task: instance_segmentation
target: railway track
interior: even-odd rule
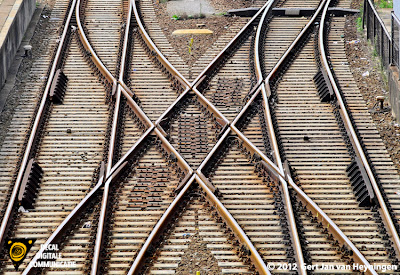
[[[299,0],[256,2],[260,10],[250,21],[239,19],[189,71],[169,44],[156,20],[152,0],[95,3],[90,0],[72,2],[53,67],[24,151],[0,232],[2,243],[7,236],[38,238],[20,269],[25,274],[33,274],[41,269],[34,265],[47,250],[39,244],[59,244],[63,257],[55,262],[74,261],[74,266],[45,268],[45,273],[92,274],[186,274],[190,272],[236,274],[308,274],[307,270],[298,267],[305,265],[333,265],[314,273],[335,274],[358,273],[354,270],[341,270],[349,264],[397,265],[399,248],[396,198],[393,193],[399,181],[391,163],[365,139],[378,140],[377,133],[363,126],[371,120],[366,110],[359,114],[362,102],[351,89],[342,89],[341,81],[351,79],[351,74],[345,65],[340,35],[344,22],[343,18],[329,17],[331,1],[309,1],[307,8],[316,9],[306,16],[276,16],[273,8],[288,8],[291,15],[296,8],[305,8]],[[42,168],[43,175],[32,206],[28,199],[17,196],[26,181],[32,158]],[[346,171],[352,162],[369,192],[370,199],[358,200]],[[312,78],[319,71],[324,72],[322,85],[329,94],[322,102]],[[53,94],[55,79],[60,76],[59,68],[68,78],[68,84]],[[15,273],[11,264],[0,266],[3,273]],[[382,273],[369,267],[367,274]],[[349,1],[339,1],[338,5],[345,8]],[[28,211],[17,209],[22,203]]]

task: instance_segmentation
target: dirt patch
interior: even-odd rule
[[[357,16],[349,16],[346,21],[345,30],[345,41],[359,40],[358,44],[346,44],[346,52],[352,72],[363,97],[367,104],[368,109],[373,110],[376,104],[376,96],[381,95],[388,97],[388,91],[387,85],[383,78],[380,68],[380,62],[378,58],[373,55],[373,50],[366,40],[366,36],[361,34],[357,30]],[[375,124],[396,168],[400,171],[400,127],[391,114],[391,112],[379,113],[371,111],[371,115]],[[354,0],[352,4],[352,8],[360,8],[361,0]],[[385,107],[388,107],[388,100],[385,100]],[[363,76],[368,70],[369,76]]]
[[[167,2],[157,4],[158,0],[153,0],[158,20],[164,34],[177,52],[187,64],[191,67],[199,57],[201,57],[212,44],[235,22],[239,19],[235,17],[227,17],[222,14],[228,10],[249,7],[250,7],[253,1],[236,0],[209,0],[210,3],[216,11],[216,14],[208,16],[205,18],[188,18],[191,16],[196,17],[200,16],[197,14],[180,16],[182,20],[174,20],[167,12]],[[172,31],[179,29],[198,29],[197,28],[213,30],[213,35],[187,35],[173,36]]]
[[[200,271],[200,274],[221,274],[221,270],[216,259],[208,249],[205,240],[204,242],[197,232],[195,236],[190,236],[190,243],[188,248],[183,256],[181,261],[176,271],[176,274],[196,274],[197,271]]]

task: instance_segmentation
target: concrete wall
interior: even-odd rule
[[[400,89],[399,72],[396,66],[390,66],[389,70],[388,71],[389,93],[389,98],[392,110],[392,114],[395,116],[397,121],[400,121]]]
[[[3,87],[5,80],[7,76],[7,72],[14,59],[16,53],[23,38],[25,32],[29,24],[36,7],[36,0],[17,0],[14,5],[10,13],[9,17],[5,23],[4,27],[8,27],[8,32],[4,33],[7,28],[3,28],[0,38],[0,46],[1,44],[0,53],[0,88]]]

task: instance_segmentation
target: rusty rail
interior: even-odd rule
[[[70,225],[73,219],[83,211],[84,206],[94,198],[100,188],[104,186],[104,193],[98,230],[96,237],[95,253],[94,254],[92,268],[92,274],[96,274],[98,269],[99,254],[103,236],[103,229],[105,222],[104,218],[107,208],[106,206],[108,198],[108,190],[114,179],[118,177],[130,158],[134,155],[137,149],[151,133],[154,131],[164,144],[166,149],[175,154],[178,160],[178,164],[189,173],[193,173],[191,169],[184,160],[167,141],[133,99],[131,98],[132,94],[122,80],[117,81],[103,64],[94,51],[87,39],[79,19],[79,0],[76,5],[76,13],[80,37],[83,45],[90,54],[92,61],[107,80],[113,83],[113,87],[117,87],[117,97],[120,98],[121,94],[126,97],[129,105],[138,117],[149,127],[143,135],[127,153],[112,167],[109,165],[107,169],[107,177],[103,178],[70,214],[60,225],[58,228],[45,243],[52,243],[64,233],[66,227]],[[114,122],[112,136],[115,136],[116,130],[116,121],[117,112],[114,115]],[[24,272],[24,274],[30,274],[33,270],[30,264]],[[37,261],[40,257],[43,251],[39,251],[32,261]],[[124,67],[125,61],[125,54],[123,54],[124,60],[120,65]],[[124,45],[124,52],[127,50]],[[120,76],[123,77],[122,70]],[[115,143],[115,137],[114,139],[112,143]],[[109,153],[109,159],[112,157]]]
[[[207,184],[203,182],[203,180],[196,174],[196,180],[206,193],[210,201],[214,204],[216,209],[220,215],[230,227],[235,234],[237,238],[239,238],[241,242],[245,244],[250,252],[250,257],[257,270],[260,274],[271,274],[265,263],[254,246],[240,226],[229,212],[225,207],[209,188]]]
[[[159,123],[185,95],[185,94],[189,92],[191,87],[183,77],[179,80],[179,74],[174,74],[182,84],[186,85],[187,87],[186,91],[178,97],[178,98],[157,121],[155,126],[132,99],[132,93],[126,86],[121,79],[117,82],[120,84],[120,92],[128,99],[128,103],[134,110],[144,120],[149,127],[147,131],[123,157],[113,166],[109,170],[109,177],[105,177],[103,181],[96,185],[97,189],[93,189],[77,207],[79,211],[82,207],[82,203],[90,200],[101,186],[108,186],[112,183],[113,179],[117,178],[121,171],[126,165],[128,161],[133,155],[137,147],[153,132],[157,135],[166,147],[169,150],[175,154],[181,166],[188,171],[188,175],[194,173],[186,162],[175,150],[169,143],[157,127]],[[214,195],[209,185],[203,181],[201,177],[202,173],[200,168],[208,161],[217,147],[216,145],[196,173],[198,174],[191,177],[185,177],[188,181],[192,182],[194,178],[206,192],[209,197],[214,201],[217,208],[221,215],[233,229],[242,242],[246,243],[246,244],[252,252],[252,260],[261,274],[269,274],[269,272],[261,258],[259,257],[258,253],[243,231],[233,218]],[[223,136],[217,144],[221,144],[231,131],[234,131],[237,135],[244,143],[247,148],[259,154],[267,165],[266,168],[272,173],[283,179],[285,176],[279,167],[278,167],[270,160],[256,147],[234,126],[235,122],[244,114],[244,110],[242,110],[234,122],[225,132]],[[155,51],[160,53],[156,57],[163,59],[161,54],[150,39],[146,32],[142,32],[142,35],[148,38],[149,45],[150,45],[156,49]],[[257,93],[252,96],[251,100],[245,106],[246,110],[259,94],[262,89],[258,88]],[[107,198],[103,196],[102,211],[102,216],[105,216]],[[221,114],[211,103],[204,101],[205,104],[209,104],[214,114]],[[215,62],[219,60],[219,56],[202,72],[203,76]],[[140,18],[136,9],[136,2],[131,1],[135,14],[136,18]],[[68,221],[64,220],[62,224],[59,227],[57,234],[62,234],[60,233]],[[88,44],[87,50],[92,53],[92,58],[97,57],[90,45]],[[187,191],[190,183],[186,183],[180,194]],[[88,43],[86,37],[83,32],[80,32],[81,38]],[[97,239],[101,240],[102,231],[98,231]],[[102,65],[101,61],[97,58],[96,66],[101,66]],[[251,21],[252,23],[261,12],[261,10]],[[240,32],[230,44],[231,45],[235,39],[240,37]],[[112,82],[115,84],[116,79],[111,76]],[[108,70],[104,67],[105,69],[103,73],[107,75]],[[200,75],[196,80],[204,79]],[[197,81],[194,81],[192,86],[196,85]],[[169,62],[165,64],[160,60],[165,67]],[[50,239],[45,243],[51,243]],[[161,219],[158,224],[162,225]],[[171,64],[170,68],[175,70]],[[250,22],[245,26],[249,27]],[[303,195],[311,201],[305,194]],[[163,214],[167,217],[168,217],[167,213]],[[141,262],[140,258],[136,261]],[[101,243],[101,241],[97,241],[97,243]],[[264,10],[268,3],[263,8]],[[157,230],[153,232],[156,234]],[[79,15],[79,11],[77,7],[78,13]],[[102,224],[104,226],[104,220]],[[228,45],[226,49],[230,46]],[[262,83],[261,81],[258,85]]]
[[[261,83],[263,80],[263,76],[261,67],[260,54],[260,50],[261,44],[260,42],[261,38],[261,34],[263,27],[264,23],[265,25],[269,14],[272,12],[272,9],[275,3],[274,1],[270,1],[268,5],[265,9],[259,23],[256,34],[254,46],[255,46],[254,51],[254,55],[255,61],[254,59],[255,65],[255,71],[258,82],[256,83]]]
[[[282,176],[278,176],[282,192],[282,196],[285,203],[285,212],[286,212],[289,225],[290,235],[292,239],[294,252],[297,264],[300,268],[298,270],[299,274],[303,275],[307,274],[306,270],[302,268],[305,264],[301,245],[294,216],[293,209],[289,193],[288,185]],[[272,122],[271,114],[269,108],[268,98],[266,95],[266,89],[265,85],[261,85],[261,92],[263,100],[264,112],[270,144],[272,148],[275,160],[281,174],[284,174],[283,164],[279,152],[278,144],[275,137],[275,133]],[[256,35],[256,40],[254,47],[255,57],[256,76],[259,83],[264,81],[261,65],[260,54],[261,44],[260,42],[262,29],[272,10],[272,2],[265,10],[259,24]],[[315,19],[315,15],[310,21],[308,25],[309,27]],[[291,46],[296,44],[300,39],[295,39]],[[302,37],[305,31],[300,33],[298,37]],[[289,48],[285,53],[291,50],[290,46]],[[283,56],[284,59],[288,54]]]
[[[291,179],[289,175],[285,174],[282,166],[278,167],[255,146],[237,129],[235,125],[251,104],[260,93],[263,94],[266,117],[270,117],[268,101],[268,97],[270,94],[269,79],[277,72],[281,65],[293,52],[295,48],[314,22],[327,1],[321,3],[319,8],[311,20],[301,32],[275,66],[274,68],[265,80],[257,82],[260,84],[249,101],[224,134],[203,162],[197,171],[197,175],[203,175],[202,170],[206,164],[211,158],[218,148],[227,137],[231,130],[235,132],[239,139],[243,141],[243,145],[252,153],[256,153],[262,158],[265,168],[270,175],[277,177],[286,191],[284,195],[287,201],[290,201],[287,188],[288,184],[285,178]],[[296,191],[297,196],[301,197],[303,201],[307,202],[307,206],[312,208],[312,212],[318,216],[316,217],[324,217],[323,221],[327,224],[328,230],[335,236],[340,236],[340,240],[350,248],[353,252],[353,257],[357,263],[369,266],[369,263],[361,253],[347,237],[335,224],[301,189],[294,185],[293,181],[289,181],[289,185]],[[267,122],[269,126],[270,135],[271,145],[275,144],[274,148],[275,158],[280,160],[279,151],[272,125],[272,120],[269,118]],[[298,242],[296,249],[301,252],[301,248]],[[306,271],[301,269],[299,274],[305,274]],[[374,270],[369,270],[370,274],[376,274]],[[294,217],[289,214],[289,219],[294,219]]]
[[[286,170],[284,176],[279,170],[278,176],[281,177],[281,182],[284,182],[292,187],[296,193],[296,194],[310,211],[325,225],[334,237],[343,244],[347,245],[353,253],[352,257],[355,259],[355,262],[368,267],[368,274],[377,274],[371,267],[371,266],[364,256],[340,229],[318,205],[303,191],[293,181],[291,177]],[[247,140],[246,147],[258,153],[262,160],[267,163],[269,159],[259,150],[251,142]],[[266,170],[273,174],[277,172],[277,171],[269,166],[264,166]],[[243,135],[238,130],[237,133]]]
[[[198,175],[194,174],[182,189],[160,219],[152,231],[144,244],[138,253],[127,275],[139,274],[141,265],[144,259],[144,256],[147,250],[156,237],[161,234],[163,228],[179,202],[187,191],[195,179],[206,194],[207,199],[213,204],[218,212],[225,222],[232,230],[242,243],[246,244],[250,252],[250,257],[256,268],[260,274],[271,274],[258,252],[253,245],[239,225],[228,211],[210,189],[209,185],[202,180]]]
[[[349,137],[353,145],[355,152],[362,162],[370,180],[380,206],[380,210],[383,217],[383,221],[391,235],[398,259],[400,256],[400,240],[390,215],[375,178],[362,147],[353,126],[346,107],[337,84],[330,67],[326,56],[325,47],[325,37],[324,35],[326,31],[325,24],[320,24],[318,46],[321,60],[325,70],[327,73],[331,84],[334,90],[336,97],[338,103],[342,112],[340,112],[343,120],[350,133]],[[328,7],[331,0],[327,0],[328,2],[322,14],[321,21],[325,23]]]
[[[263,12],[266,9],[270,2],[274,2],[276,0],[268,0],[266,3],[239,32],[225,47],[212,61],[200,74],[196,79],[192,82],[191,87],[197,88],[207,77],[209,75],[210,75],[215,66],[221,62],[222,62],[223,58],[225,58],[229,52],[246,32],[247,31],[255,24],[257,19]]]
[[[187,86],[189,84],[186,80],[167,60],[158,49],[148,35],[140,19],[137,9],[135,1],[133,0],[129,6],[123,46],[123,51],[119,79],[118,92],[117,90],[116,108],[119,110],[121,91],[128,101],[128,104],[139,118],[145,121],[155,133],[162,142],[165,149],[176,156],[178,165],[183,169],[187,171],[186,175],[190,175],[194,172],[187,163],[166,139],[164,136],[144,113],[141,109],[131,97],[132,93],[125,90],[127,87],[123,80],[123,75],[125,67],[127,46],[131,21],[132,10],[135,16],[135,19],[139,26],[139,29],[145,42],[152,51],[156,52],[158,60],[169,70],[172,75],[180,81],[182,85]],[[109,191],[111,181],[106,181],[104,188],[103,197],[101,205],[101,209],[97,231],[94,252],[92,261],[91,274],[96,275],[99,271],[100,255],[102,247],[104,235],[104,228],[106,221],[106,217],[108,205]],[[115,112],[112,134],[111,152],[109,153],[107,175],[109,174],[112,168],[113,153],[115,144],[116,133],[117,129],[119,112]],[[127,154],[115,165],[118,167],[126,161]],[[90,52],[94,52],[92,48],[89,48]],[[94,53],[92,56],[96,56]]]
[[[214,191],[208,182],[207,184],[201,179],[204,178],[199,168],[195,176],[200,185],[204,188],[208,195],[214,199],[214,204],[218,205],[220,211],[223,210],[224,215],[221,215],[232,228],[241,241],[244,242],[252,253],[252,260],[255,265],[261,274],[270,274],[263,261],[254,247],[248,238],[240,227],[226,209],[213,194]],[[138,254],[128,274],[134,274],[138,271],[146,251],[153,240],[158,234],[171,211],[168,211],[168,213],[164,213],[163,218],[161,219],[153,230]],[[224,119],[225,125],[230,122],[224,117],[220,111],[216,108],[193,86],[193,91],[199,96],[199,100],[204,102],[204,104],[209,106],[207,109],[213,113],[218,117]],[[156,126],[163,121],[167,115],[171,112],[178,102],[180,102],[189,91],[187,90],[182,94],[178,98],[164,113],[156,122]],[[220,58],[223,54],[241,35],[237,35],[223,51],[219,55]],[[213,60],[212,64],[207,67],[203,74],[207,71],[216,63],[220,61],[218,57]],[[180,194],[187,190],[189,184],[187,184],[180,192]],[[223,133],[225,138],[230,131],[229,128]],[[203,164],[213,155],[210,153]],[[251,24],[249,23],[246,27],[242,29],[242,33]],[[171,205],[169,209],[173,209],[176,201]],[[212,149],[214,153],[217,147],[217,146]],[[201,75],[197,79],[204,79]],[[224,140],[221,137],[219,144]],[[251,22],[256,19],[256,15]],[[195,86],[196,81],[192,83]],[[271,162],[269,162],[273,166],[275,165]]]
[[[219,123],[223,127],[229,124],[229,120],[209,101],[203,94],[198,91],[196,87],[192,87],[194,88],[192,89],[198,97],[200,103],[207,108],[207,110],[214,114],[214,115],[217,119]]]
[[[136,2],[136,0],[131,0],[130,2],[132,6],[136,21],[139,27],[139,30],[145,42],[151,50],[155,53],[157,58],[170,73],[185,87],[191,87],[190,83],[186,80],[186,78],[179,73],[174,67],[165,57],[157,47],[151,39],[142,23],[137,7]]]
[[[287,173],[288,181],[289,185],[295,190],[297,195],[309,211],[311,211],[325,227],[330,231],[334,238],[342,244],[346,244],[350,249],[353,253],[352,257],[354,258],[356,262],[363,266],[367,267],[367,274],[377,275],[376,271],[370,268],[371,266],[364,256],[340,229],[318,205],[301,190],[301,188],[296,185],[293,181],[291,177]]]
[[[92,262],[91,270],[91,274],[95,274],[99,271],[100,255],[101,250],[104,238],[104,231],[103,233],[104,228],[109,195],[110,181],[107,181],[104,186],[103,195],[101,206],[101,210],[99,218],[97,231],[93,255]],[[110,134],[110,141],[109,145],[107,163],[107,168],[105,174],[107,178],[110,174],[113,164],[116,147],[116,143],[118,128],[118,124],[120,116],[121,106],[122,86],[118,83],[116,94],[114,94],[115,98],[115,103],[112,127]],[[132,9],[129,7],[123,43],[121,60],[120,61],[119,80],[123,82],[123,78],[125,70],[126,58],[126,54],[128,43]],[[134,110],[137,105],[134,105],[130,107]]]
[[[89,54],[92,61],[101,74],[103,75],[108,82],[112,84],[113,95],[115,90],[116,92],[117,86],[117,81],[111,73],[105,66],[97,55],[92,47],[89,42],[82,26],[82,24],[80,18],[80,8],[81,0],[75,0],[77,1],[75,14],[77,23],[79,36],[83,46]]]
[[[116,142],[118,127],[119,118],[121,110],[120,111],[121,103],[121,93],[122,95],[121,89],[123,89],[118,81],[117,93],[115,95],[115,101],[114,114],[111,132],[110,135],[110,142],[109,146],[108,155],[106,175],[108,176],[113,164],[114,154],[116,148]],[[125,71],[126,57],[126,53],[128,45],[129,33],[131,22],[132,9],[130,7],[128,10],[126,26],[124,34],[124,37],[122,49],[122,54],[120,60],[119,81],[123,81]]]
[[[134,261],[132,265],[127,274],[129,275],[136,274],[139,272],[142,263],[144,259],[145,254],[147,250],[151,244],[160,234],[162,230],[166,224],[184,195],[187,191],[195,179],[195,175],[193,175],[187,182],[164,213],[155,226],[148,237],[145,242],[136,256]]]
[[[30,134],[28,142],[25,149],[24,154],[18,173],[16,181],[14,185],[13,190],[8,203],[7,208],[3,217],[0,229],[0,246],[3,245],[12,214],[14,210],[21,183],[34,144],[39,137],[38,132],[42,122],[42,118],[43,118],[45,114],[44,112],[49,100],[49,94],[51,85],[57,69],[57,67],[62,58],[62,54],[63,47],[66,42],[66,38],[68,31],[72,31],[69,28],[75,5],[76,5],[76,0],[73,0],[66,18],[63,31],[61,36],[59,42],[52,66],[49,75],[47,82],[40,104],[38,111],[36,114],[35,118]]]
[[[285,197],[290,200],[287,191],[288,182],[284,179],[288,179],[289,184],[296,192],[296,194],[311,212],[326,226],[333,236],[335,236],[342,244],[346,244],[353,252],[353,258],[359,263],[366,266],[370,266],[368,262],[362,254],[332,220],[319,208],[317,204],[312,201],[293,181],[290,176],[290,171],[284,171],[279,151],[279,147],[277,142],[269,108],[270,84],[270,79],[274,77],[286,59],[291,57],[294,53],[295,49],[310,29],[317,18],[321,11],[326,11],[330,4],[325,0],[321,2],[319,7],[307,25],[303,29],[293,42],[268,75],[264,81],[265,85],[261,86],[266,118],[267,122],[270,141],[272,146],[275,158],[279,164],[280,176],[280,181],[286,190]],[[377,273],[369,268],[368,270],[369,274],[375,274]],[[306,270],[300,270],[300,274],[306,274]],[[260,155],[264,161],[266,157],[261,153]],[[260,60],[255,62],[260,65]],[[301,251],[301,247],[297,247],[297,249]],[[270,169],[268,166],[266,169]],[[285,173],[283,177],[281,175]],[[257,75],[262,75],[262,73]]]

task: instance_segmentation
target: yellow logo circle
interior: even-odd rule
[[[26,245],[20,242],[16,242],[11,246],[10,251],[9,253],[12,260],[17,262],[22,260],[23,259],[25,255],[27,250]]]

